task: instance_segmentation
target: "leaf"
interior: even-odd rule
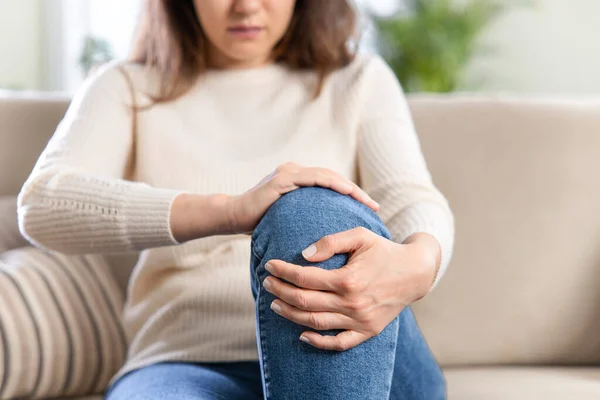
[[[403,85],[406,92],[422,91],[447,92],[456,90],[465,68],[478,49],[478,39],[484,30],[510,7],[531,2],[528,0],[515,0],[511,2],[498,0],[471,0],[462,6],[457,4],[452,0],[414,0],[410,3],[409,12],[386,18],[372,16],[378,35],[378,48]]]

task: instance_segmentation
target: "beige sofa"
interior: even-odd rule
[[[420,324],[447,377],[450,400],[527,399],[600,399],[600,100],[552,100],[462,96],[418,96],[410,100],[423,149],[436,183],[449,199],[456,217],[457,231],[455,254],[447,275],[435,291],[414,307]],[[66,97],[35,95],[0,95],[0,195],[16,194],[69,103]],[[115,272],[124,286],[132,259],[115,260]]]

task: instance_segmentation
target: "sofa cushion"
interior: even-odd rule
[[[0,254],[0,398],[29,398],[92,394],[102,392],[110,379],[123,363],[126,351],[126,339],[121,323],[123,297],[120,289],[103,258],[99,256],[70,256],[54,253],[48,253],[34,247],[25,247]]]
[[[535,399],[552,400],[563,400],[567,399],[588,400],[600,399],[600,367],[587,368],[583,367],[544,368],[520,367],[477,367],[473,368],[449,368],[444,370],[448,388],[448,400],[531,400]]]

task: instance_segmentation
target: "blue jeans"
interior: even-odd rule
[[[269,307],[275,297],[261,286],[268,274],[263,265],[270,259],[279,259],[301,265],[307,265],[300,252],[325,235],[363,226],[389,239],[390,233],[377,215],[367,207],[351,198],[323,188],[310,187],[296,190],[285,195],[270,207],[252,234],[251,284],[256,306],[256,331],[260,361],[200,363],[161,363],[130,372],[115,383],[107,395],[108,400],[199,399],[249,400],[254,399],[281,400],[321,399],[366,400],[438,400],[446,398],[445,380],[420,331],[410,308],[406,308],[378,335],[353,348],[342,352],[321,350],[298,340],[300,334],[309,328],[294,323],[274,313]],[[315,265],[328,270],[340,268],[346,264],[348,256],[340,254]],[[336,334],[342,330],[318,331],[323,334]]]

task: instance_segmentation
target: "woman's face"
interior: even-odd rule
[[[212,66],[222,68],[244,68],[258,66],[269,62],[272,50],[288,29],[293,13],[296,0],[194,0],[195,9],[204,32],[209,42],[209,61]]]

